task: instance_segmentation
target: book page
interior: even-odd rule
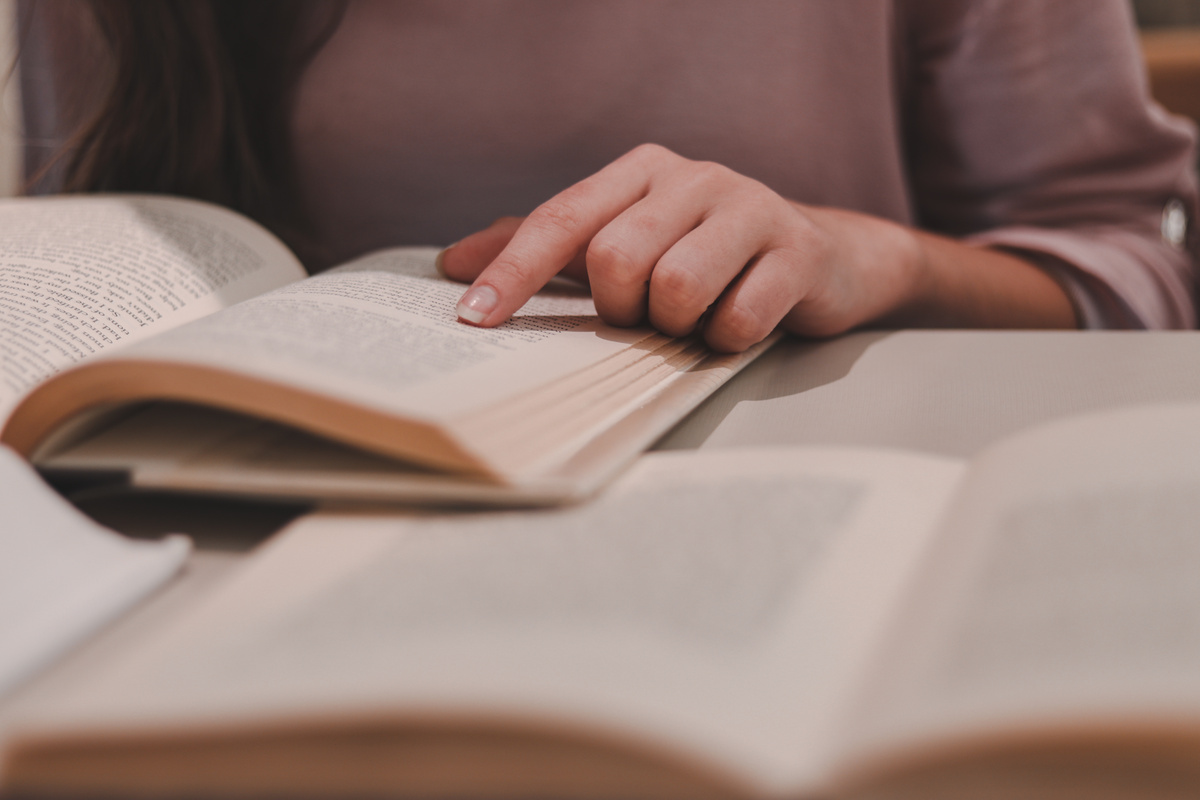
[[[533,725],[558,734],[614,738],[650,753],[668,753],[763,793],[793,792],[821,782],[829,729],[850,699],[888,616],[962,472],[959,461],[884,452],[757,450],[719,454],[650,454],[595,501],[546,511],[461,514],[320,514],[298,522],[262,550],[235,580],[166,636],[28,723],[38,735],[203,730],[319,730],[358,719],[418,730],[429,722]]]
[[[437,248],[402,248],[382,251],[292,285],[139,346],[123,356],[188,362],[232,369],[395,413],[430,419],[447,419],[548,382],[625,349],[654,334],[644,329],[612,330],[598,323],[592,301],[584,288],[559,282],[531,299],[508,323],[490,330],[459,323],[454,308],[464,286],[439,277],[434,266]]]
[[[177,197],[114,196],[23,198],[0,201],[0,375],[0,424],[26,392],[58,371],[97,354],[127,345],[305,276],[301,265],[277,239],[250,220],[218,207]]]
[[[158,542],[128,540],[86,518],[44,484],[30,466],[8,448],[0,447],[0,605],[0,695],[4,695],[163,583],[181,567],[190,549],[189,539],[175,535]]]
[[[1126,730],[1200,726],[1200,457],[1200,406],[1145,406],[1081,417],[1036,429],[986,452],[974,464],[919,583],[922,589],[907,606],[890,651],[880,658],[880,686],[863,704],[857,735],[861,750],[898,753],[952,742],[959,746],[1031,736],[1119,735]]]

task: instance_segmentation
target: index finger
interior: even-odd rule
[[[565,190],[537,208],[526,218],[505,248],[479,275],[457,304],[457,314],[461,321],[490,328],[505,321],[575,257],[602,228],[645,195],[650,182],[649,154],[640,148],[613,162],[595,174]]]

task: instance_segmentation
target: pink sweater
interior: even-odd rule
[[[1192,254],[1162,236],[1164,209],[1182,204],[1189,222],[1197,210],[1192,127],[1150,103],[1126,0],[609,0],[421,0],[351,0],[343,22],[302,79],[293,127],[303,195],[328,258],[308,257],[313,268],[388,244],[449,243],[503,215],[519,215],[641,142],[657,142],[691,158],[719,161],[798,201],[856,209],[988,245],[1020,250],[1062,280],[1090,326],[1185,327],[1194,326]]]

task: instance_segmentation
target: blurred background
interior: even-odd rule
[[[1141,29],[1142,43],[1150,78],[1151,89],[1156,99],[1170,110],[1200,121],[1200,0],[1132,0],[1135,14]]]
[[[1134,10],[1140,25],[1144,28],[1168,26],[1200,26],[1200,0],[1133,0]]]

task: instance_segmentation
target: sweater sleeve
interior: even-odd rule
[[[922,226],[984,246],[1016,251],[1051,272],[1070,294],[1086,327],[1175,328],[1194,327],[1195,256],[1200,245],[1196,230],[1195,130],[1189,121],[1170,116],[1150,99],[1131,13],[1125,0],[925,0],[900,4],[907,37],[905,132],[915,204]]]

